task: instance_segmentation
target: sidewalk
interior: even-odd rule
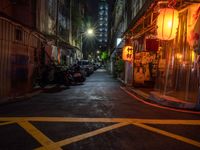
[[[41,93],[47,91],[56,87],[56,85],[52,84],[54,85],[49,85],[43,88],[42,88],[38,86],[34,87],[32,91],[28,93],[23,94],[25,95],[18,96],[14,96],[2,99],[0,102],[0,106],[2,104],[13,103],[11,102],[16,102],[28,99]]]
[[[142,88],[136,88],[128,86],[124,86],[124,88],[135,95],[139,96],[140,97],[144,100],[151,103],[158,104],[162,106],[164,106],[174,108],[188,110],[200,111],[200,105],[198,105],[194,103],[187,102],[180,99],[178,99],[174,97],[163,95],[162,94],[158,92],[153,90],[154,89]]]

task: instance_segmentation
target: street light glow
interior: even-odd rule
[[[93,35],[94,33],[93,29],[88,29],[87,32],[88,35]]]

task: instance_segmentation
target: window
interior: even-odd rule
[[[22,41],[22,30],[18,28],[16,28],[15,31],[15,40],[20,41]]]

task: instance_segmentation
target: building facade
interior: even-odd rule
[[[180,0],[172,1],[138,0],[140,1],[129,0],[125,0],[125,10],[124,17],[126,20],[124,25],[126,28],[122,37],[124,41],[121,52],[118,54],[118,58],[122,60],[122,56],[124,52],[125,47],[130,46],[132,47],[132,52],[131,61],[124,61],[124,75],[121,79],[127,84],[137,88],[148,90],[154,98],[160,96],[182,102],[182,104],[189,104],[194,108],[199,107],[200,99],[200,75],[199,71],[200,67],[199,59],[200,57],[199,48],[200,42],[199,38],[200,28],[199,26],[200,22],[200,6],[199,1],[187,1],[187,2]],[[158,30],[161,28],[165,28],[164,24],[158,24],[159,20],[159,15],[161,15],[162,9],[168,9],[177,12],[178,22],[173,22],[173,26],[178,25],[175,29],[170,26],[171,31],[164,34],[174,33],[174,37],[167,39],[163,36],[166,29]],[[161,36],[159,36],[159,31],[162,31]],[[114,52],[114,48],[110,50]],[[171,13],[168,11],[167,15]]]
[[[84,24],[85,16],[86,13],[85,12],[86,6],[84,1],[78,0],[72,0],[71,3],[71,17],[72,23],[71,25],[72,39],[70,43],[74,46],[75,46],[76,54],[76,59],[79,60],[83,59],[83,52],[84,54],[83,47],[83,40],[82,33],[84,32],[85,28]]]
[[[8,97],[13,97],[18,96],[27,92],[31,89],[31,85],[32,75],[33,70],[36,59],[35,58],[35,53],[40,46],[41,48],[41,44],[44,40],[44,38],[40,33],[35,32],[36,24],[36,11],[35,9],[36,5],[35,1],[8,1],[4,0],[6,1],[1,1],[0,12],[1,13],[0,20],[0,52],[1,50],[0,57],[1,57],[0,62],[1,65],[0,70],[1,74],[0,75],[0,81],[1,85],[0,88],[0,92],[1,102],[6,101]]]
[[[72,4],[75,8],[79,3],[73,5],[71,0],[57,0],[59,1],[49,0],[38,1],[32,0],[20,0],[12,1],[2,0],[0,7],[0,77],[0,103],[2,103],[18,96],[26,94],[28,92],[32,91],[35,85],[35,79],[37,78],[41,68],[47,65],[51,65],[53,63],[57,65],[63,65],[68,66],[76,62],[76,60],[82,58],[82,53],[79,46],[73,42],[75,35],[79,34],[76,27],[72,33],[72,22],[74,21],[72,18]]]
[[[110,72],[113,73],[116,71],[117,71],[117,64],[119,63],[117,59],[117,55],[122,52],[123,42],[124,42],[122,39],[123,34],[125,31],[127,23],[126,24],[127,19],[125,17],[125,1],[121,0],[116,0],[114,3],[109,20],[110,31],[109,32],[109,48],[108,46],[109,53],[111,57],[110,58]],[[123,76],[124,76],[124,73],[120,75]]]
[[[105,51],[107,50],[108,36],[108,4],[106,0],[100,0],[98,10],[98,29],[97,33],[98,49],[101,51]]]

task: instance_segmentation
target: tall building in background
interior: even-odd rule
[[[106,0],[100,0],[98,10],[98,28],[97,35],[98,45],[98,49],[101,51],[105,51],[107,49],[108,33],[108,4]]]

